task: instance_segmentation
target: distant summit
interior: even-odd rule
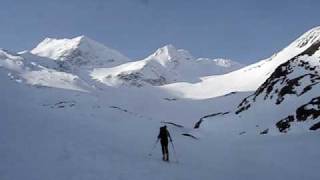
[[[168,44],[156,50],[153,54],[146,58],[147,59],[153,59],[158,61],[163,65],[167,62],[173,61],[176,60],[192,60],[193,58],[191,54],[186,50],[182,49],[177,49],[177,48],[170,44]]]
[[[92,66],[94,67],[99,66],[108,67],[120,64],[126,62],[131,61],[127,57],[115,50],[105,46],[104,45],[93,40],[85,36],[80,36],[70,39],[60,39],[46,38],[31,51],[31,53],[39,56],[61,61],[67,61],[73,65],[82,66]]]
[[[196,59],[186,50],[177,48],[170,44],[157,49],[153,54],[142,60],[127,63],[111,68],[98,68],[93,71],[91,75],[93,78],[101,82],[110,86],[128,85],[140,87],[148,84],[150,85],[159,86],[176,82],[189,82],[200,81],[201,76],[217,75],[232,71],[244,67],[239,63],[224,59],[216,59],[202,58]]]

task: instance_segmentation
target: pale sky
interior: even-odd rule
[[[270,0],[266,1],[260,0],[209,0],[1,0],[0,11],[0,48],[16,51],[31,49],[46,37],[63,38],[69,38],[81,35],[85,35],[119,51],[132,59],[139,59],[144,58],[163,45],[172,44],[178,48],[189,50],[196,57],[218,58],[222,57],[248,64],[267,57],[286,46],[304,32],[320,24],[319,12],[320,0]]]

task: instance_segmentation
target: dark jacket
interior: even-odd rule
[[[159,131],[158,139],[160,139],[162,145],[163,144],[168,144],[168,138],[169,138],[171,142],[172,140],[172,139],[169,132],[166,127],[167,126],[164,126],[160,128],[160,133]]]

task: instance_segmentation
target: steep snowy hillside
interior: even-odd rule
[[[88,68],[97,67],[110,67],[124,63],[130,61],[129,59],[117,51],[107,47],[87,37],[83,36],[79,36],[72,39],[57,39],[47,38],[41,42],[38,46],[31,51],[31,53],[42,57],[52,58],[50,59],[58,60],[61,66],[69,69],[72,67],[90,67]]]
[[[243,67],[244,66],[231,60],[219,59],[212,59],[204,58],[194,59],[188,51],[181,49],[177,49],[171,45],[167,45],[157,50],[154,54],[153,54],[143,60],[128,63],[112,68],[97,68],[92,73],[92,77],[110,86],[118,86],[123,84],[141,87],[145,84],[149,84],[157,86],[175,82],[196,82],[200,80],[200,77],[205,76],[229,72]]]
[[[319,95],[320,89],[320,39],[311,43],[313,44],[299,54],[277,67],[267,80],[252,94],[246,98],[231,112],[217,111],[202,117],[196,124],[197,128],[205,123],[207,127],[227,125],[229,128],[233,127],[233,133],[246,134],[246,133],[261,134],[267,134],[269,133],[276,134],[288,132],[305,132],[309,130],[318,130],[320,127],[320,99]]]
[[[286,62],[296,56],[300,54],[308,49],[320,40],[320,27],[316,27],[305,33],[299,38],[281,51],[275,54],[271,57],[254,64],[248,66],[236,71],[226,74],[222,75],[210,76],[201,78],[201,82],[194,83],[182,82],[166,85],[162,87],[180,97],[195,99],[203,99],[215,97],[238,91],[254,91],[261,85],[265,82],[279,65]]]
[[[267,129],[276,128],[281,132],[286,132],[290,130],[300,130],[306,129],[315,130],[320,128],[320,93],[319,95],[320,89],[320,41],[319,41],[311,46],[306,50],[297,56],[285,63],[279,66],[271,76],[259,87],[255,93],[243,100],[238,107],[236,113],[244,117],[248,116],[250,114],[260,114],[260,118],[263,127]],[[269,117],[267,118],[261,118],[262,117]]]

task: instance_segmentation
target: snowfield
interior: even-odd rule
[[[320,155],[319,128],[315,125],[320,122],[319,94],[320,50],[320,27],[309,31],[278,53],[267,59],[245,67],[234,61],[223,59],[193,58],[186,50],[176,49],[173,45],[164,46],[143,60],[133,61],[118,52],[84,36],[68,39],[46,39],[33,50],[15,53],[0,49],[0,156],[0,180],[6,180],[52,180],[67,180],[108,179],[112,180],[133,179],[176,180],[213,179],[236,180],[234,179],[291,180],[318,180],[320,176],[317,172]],[[170,163],[162,162],[160,144],[153,149],[160,127],[166,124],[173,138],[175,152],[170,145]]]
[[[0,135],[2,160],[0,164],[0,179],[30,179],[34,180],[41,179],[78,179],[197,179],[257,179],[319,179],[318,173],[314,173],[317,167],[316,159],[320,158],[318,150],[319,146],[319,132],[271,136],[245,135],[241,136],[228,131],[232,123],[214,127],[207,126],[203,129],[194,132],[190,128],[182,129],[171,126],[168,126],[174,140],[177,156],[173,154],[170,148],[171,163],[162,162],[160,153],[159,144],[150,157],[148,155],[156,138],[160,124],[159,121],[134,114],[132,110],[128,113],[108,107],[112,102],[112,96],[94,97],[88,94],[62,90],[27,87],[9,80],[1,72],[1,81],[13,89],[1,89],[2,114],[1,118]],[[181,135],[181,131],[196,134],[201,139],[197,140]],[[148,106],[137,102],[142,110]],[[161,109],[162,114],[166,114],[168,110]],[[176,120],[175,117],[171,119],[162,118],[166,120]],[[13,97],[18,100],[12,102]]]

